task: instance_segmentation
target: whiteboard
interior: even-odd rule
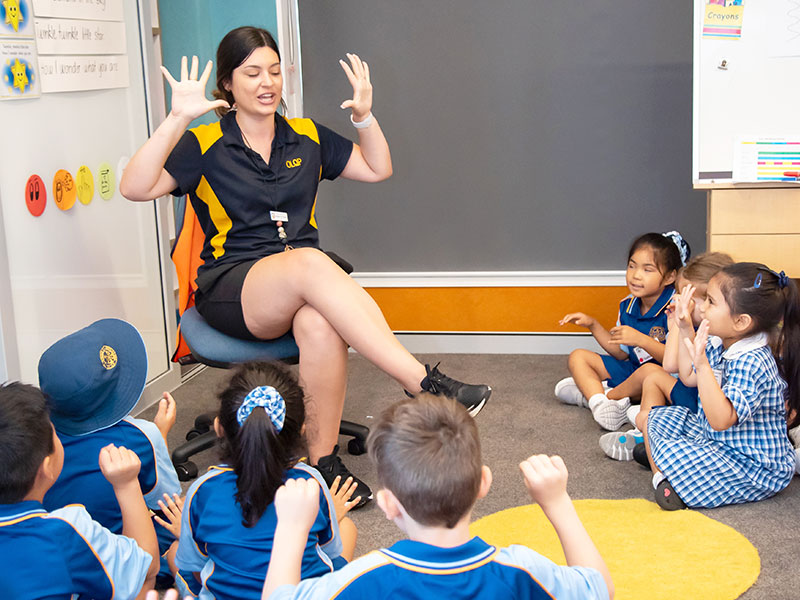
[[[168,343],[173,334],[167,331],[167,304],[160,257],[166,254],[158,221],[159,207],[154,203],[131,203],[118,193],[119,166],[122,159],[131,156],[149,135],[148,112],[141,31],[150,37],[150,25],[140,27],[141,1],[123,3],[130,85],[122,88],[44,94],[38,98],[0,102],[0,119],[4,125],[0,143],[0,230],[7,252],[7,280],[0,283],[10,289],[11,307],[3,305],[3,314],[13,314],[13,327],[4,329],[3,345],[17,354],[18,373],[9,372],[7,376],[36,384],[39,355],[54,341],[101,318],[114,317],[130,321],[143,335],[149,359],[148,382],[170,370]],[[59,169],[67,169],[74,178],[80,166],[88,166],[95,178],[95,195],[87,206],[78,201],[69,211],[60,211],[53,201],[53,177]],[[41,217],[35,217],[28,211],[25,200],[26,181],[31,174],[39,174],[47,188],[48,200]],[[106,201],[99,196],[98,166],[105,161],[116,171],[114,194]]]
[[[706,0],[694,0],[693,180],[695,184],[724,183],[733,181],[735,146],[742,139],[782,138],[800,140],[800,125],[796,124],[797,106],[800,89],[800,4],[791,0],[745,0],[740,39],[715,39],[702,37]]]

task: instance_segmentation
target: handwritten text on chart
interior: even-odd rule
[[[74,20],[64,19],[36,19],[36,35],[39,54],[120,54],[125,53],[126,49],[125,27],[123,22]]]
[[[126,55],[112,55],[108,56],[39,56],[39,63],[42,91],[44,93],[125,87],[129,86],[128,60]]]
[[[107,21],[123,21],[123,0],[33,0],[35,17],[56,17],[78,19],[91,19]]]

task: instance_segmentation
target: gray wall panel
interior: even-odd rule
[[[475,0],[383,2],[300,0],[300,25],[306,114],[356,140],[341,100],[350,97],[350,88],[336,60],[350,50],[358,53],[370,63],[375,94],[374,111],[389,140],[396,172],[390,180],[374,185],[340,181],[322,184],[317,211],[323,247],[342,253],[361,271],[614,269],[622,269],[629,241],[644,231],[679,229],[698,253],[705,244],[705,195],[691,189],[692,4],[631,0],[598,0],[588,5],[539,0],[488,3]]]

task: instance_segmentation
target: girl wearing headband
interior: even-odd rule
[[[709,281],[706,298],[700,309],[703,320],[695,333],[688,319],[680,319],[681,351],[678,356],[681,380],[698,388],[700,406],[696,414],[681,406],[659,407],[650,411],[646,422],[645,439],[657,501],[662,508],[709,507],[760,500],[772,496],[786,487],[794,474],[795,453],[787,435],[787,407],[790,415],[789,427],[797,425],[800,402],[800,306],[796,285],[783,272],[777,273],[759,263],[737,263],[725,268]],[[690,298],[694,292],[691,286],[681,296]]]
[[[339,568],[352,558],[356,539],[356,526],[345,515],[360,499],[350,499],[356,485],[349,479],[340,488],[338,480],[330,491],[318,471],[299,461],[304,452],[303,432],[305,419],[304,393],[293,374],[284,366],[272,363],[248,363],[236,369],[221,394],[219,413],[213,424],[219,438],[222,462],[195,481],[187,492],[181,520],[180,539],[176,557],[177,567],[197,573],[204,585],[199,598],[259,598],[268,566],[277,522],[273,501],[275,492],[287,478],[315,478],[320,485],[318,514],[305,545],[302,569],[302,578],[317,576]]]
[[[689,247],[677,231],[665,233],[647,233],[637,238],[630,247],[626,272],[626,281],[630,294],[620,302],[617,326],[608,330],[594,318],[582,312],[569,313],[559,321],[562,326],[569,323],[588,328],[598,343],[609,355],[604,355],[585,349],[577,349],[570,354],[568,364],[572,376],[559,381],[555,388],[555,394],[562,402],[590,408],[594,418],[605,430],[616,431],[629,421],[626,412],[630,405],[630,391],[622,384],[642,365],[649,362],[660,364],[663,360],[667,329],[666,309],[673,295],[675,278],[690,254]]]

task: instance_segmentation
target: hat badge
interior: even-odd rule
[[[102,366],[107,370],[113,369],[117,364],[117,355],[114,349],[107,345],[103,345],[100,350],[99,355]]]

